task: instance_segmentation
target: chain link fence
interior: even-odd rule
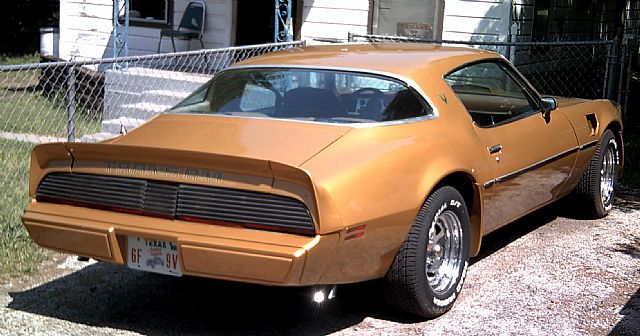
[[[172,106],[219,71],[238,61],[272,51],[302,46],[303,42],[291,42],[219,49],[75,62],[61,62],[0,66],[0,153],[2,161],[0,176],[2,210],[0,214],[0,252],[11,249],[18,242],[28,240],[20,224],[20,216],[27,201],[29,154],[35,144],[59,141],[75,141],[90,142],[102,140],[135,127],[154,115]],[[637,61],[638,38],[627,38],[619,45],[612,41],[552,42],[489,42],[435,41],[392,36],[350,34],[349,41],[391,42],[402,43],[411,42],[465,45],[495,51],[510,59],[540,93],[552,95],[588,98],[609,98],[617,101],[627,108],[631,79],[635,78],[630,65]]]
[[[503,55],[515,65],[518,69],[541,94],[549,95],[592,99],[601,98],[608,98],[615,83],[610,82],[612,78],[611,59],[614,41],[577,41],[555,42],[496,42],[474,41],[426,40],[401,36],[349,34],[349,41],[354,42],[362,41],[371,42],[422,43],[467,46],[496,52]]]
[[[623,41],[620,56],[620,75],[616,85],[618,85],[616,101],[620,103],[624,108],[626,118],[625,122],[636,123],[640,122],[639,116],[635,112],[638,108],[638,99],[632,96],[632,92],[637,92],[640,88],[640,83],[636,71],[638,67],[638,58],[640,50],[640,37],[636,36],[626,36]]]
[[[15,250],[16,245],[28,239],[20,224],[20,217],[28,199],[28,167],[31,148],[38,143],[65,141],[91,142],[106,139],[137,126],[154,115],[167,109],[181,100],[217,73],[235,62],[273,51],[301,46],[303,42],[290,42],[187,52],[75,62],[54,62],[0,66],[0,154],[2,162],[0,169],[0,203],[2,207],[0,222],[0,252]],[[0,255],[0,261],[8,257]]]

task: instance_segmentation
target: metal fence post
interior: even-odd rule
[[[630,93],[630,84],[632,76],[632,69],[634,65],[634,60],[638,59],[633,54],[638,52],[638,47],[637,36],[628,36],[626,39],[626,52],[627,54],[625,66],[626,70],[624,87],[624,91],[625,95],[623,101],[621,102],[623,115],[623,121],[627,121],[629,117],[628,114],[628,105]]]
[[[67,75],[66,79],[67,83],[66,101],[67,121],[67,142],[75,142],[75,105],[76,107],[75,98],[76,91],[75,86],[75,73],[73,65],[69,65],[67,69]]]
[[[607,66],[608,70],[607,74],[608,78],[606,98],[611,100],[615,100],[616,91],[617,67],[619,63],[620,59],[620,42],[618,38],[616,38],[613,43],[610,47]]]
[[[622,45],[620,49],[619,62],[618,86],[617,91],[617,98],[616,102],[621,104],[623,99],[623,94],[626,94],[623,91],[623,83],[625,80],[625,75],[627,63],[627,53],[628,41],[626,36],[622,42]]]
[[[610,62],[612,56],[613,44],[609,44],[607,47],[607,60],[605,64],[605,68],[604,77],[602,84],[603,85],[602,92],[602,98],[606,99],[610,98],[610,93],[609,91],[611,87],[610,78],[611,80],[611,65],[612,67],[611,60]]]
[[[512,45],[510,45],[506,48],[508,48],[508,53],[509,57],[508,60],[515,65],[516,61],[516,47]],[[517,41],[517,35],[513,34],[512,33],[510,40],[511,43],[516,43]]]

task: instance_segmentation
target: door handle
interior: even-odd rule
[[[500,152],[502,150],[502,146],[501,144],[498,144],[488,147],[488,150],[490,154],[494,154]]]

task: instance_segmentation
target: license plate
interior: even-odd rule
[[[128,236],[128,259],[127,264],[129,268],[176,276],[182,276],[179,258],[179,254],[176,243],[169,241],[132,236]]]

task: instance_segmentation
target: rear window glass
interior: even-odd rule
[[[426,116],[432,113],[432,109],[414,90],[397,80],[381,76],[351,72],[323,70],[268,68],[246,68],[228,70],[216,75],[213,79],[168,112],[175,113],[189,113],[218,114],[257,117],[295,119],[323,122],[346,123],[379,122],[405,119]]]

